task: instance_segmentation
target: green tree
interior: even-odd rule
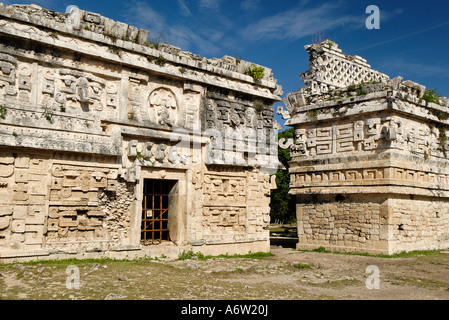
[[[289,223],[295,221],[296,216],[295,213],[295,196],[289,194],[290,175],[289,171],[290,151],[289,149],[284,149],[278,148],[278,156],[279,160],[286,169],[279,169],[276,173],[276,178],[277,190],[272,190],[271,197],[270,209],[271,222],[278,222]],[[278,139],[292,139],[294,134],[294,129],[291,128],[278,133]]]

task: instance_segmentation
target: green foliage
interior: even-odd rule
[[[444,148],[446,143],[448,139],[448,138],[444,130],[442,129],[440,129],[439,138],[438,136],[439,145],[439,149],[442,151],[444,151]]]
[[[326,39],[325,42],[328,46],[330,50],[331,48],[332,50],[332,48],[335,44],[335,42],[329,39]]]
[[[0,105],[0,117],[1,119],[5,119],[6,113],[7,113],[7,109],[4,107],[6,106]]]
[[[148,157],[146,156],[139,151],[137,151],[137,158],[143,160],[144,160]]]
[[[112,33],[103,32],[103,35],[104,37],[108,37],[112,42],[116,42],[118,39],[117,35],[116,35]]]
[[[265,109],[265,105],[262,100],[256,100],[253,102],[253,106],[256,112],[261,113]]]
[[[448,113],[438,110],[434,109],[430,109],[430,112],[440,120],[445,120],[449,119],[449,117]]]
[[[155,64],[160,66],[164,66],[167,61],[166,60],[162,55],[158,55],[160,56],[156,58],[150,57],[152,56],[147,56],[147,59],[151,62]]]
[[[178,260],[186,260],[194,258],[192,257],[197,257],[199,261],[200,260],[205,260],[205,256],[201,253],[194,253],[193,251],[189,251],[187,252],[183,251],[178,257]]]
[[[265,68],[263,67],[256,67],[253,63],[249,68],[247,73],[255,80],[259,81],[264,77],[265,73]]]
[[[316,117],[320,114],[320,110],[316,109],[312,109],[314,110],[308,110],[306,113],[309,118],[313,119],[318,118]]]
[[[159,57],[154,60],[154,63],[160,66],[163,66],[166,62],[165,58],[161,55]]]
[[[424,100],[428,103],[430,102],[433,103],[440,105],[441,105],[440,100],[440,96],[438,92],[436,92],[436,89],[429,89],[431,90],[426,90],[422,98]]]
[[[282,221],[285,223],[293,222],[295,219],[295,197],[289,194],[290,186],[290,175],[288,171],[290,158],[290,149],[284,149],[278,148],[278,159],[286,169],[276,171],[276,179],[277,189],[273,190],[271,194],[270,211],[271,221]],[[278,139],[292,139],[294,134],[294,129],[292,128],[278,133]]]
[[[53,117],[54,109],[50,107],[46,106],[43,107],[44,111],[42,117],[43,117],[51,124],[55,123],[54,122]]]
[[[366,95],[367,93],[364,89],[363,91],[363,86],[364,86],[368,84],[374,84],[376,83],[373,79],[373,81],[365,83],[364,83],[357,85],[354,84],[349,86],[348,89],[349,92],[353,92],[355,91],[357,96]]]
[[[122,56],[123,52],[124,51],[120,48],[113,46],[109,46],[108,48],[110,53],[114,54],[120,57]]]

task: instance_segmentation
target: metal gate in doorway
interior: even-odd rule
[[[162,243],[162,241],[169,241],[170,239],[168,226],[169,212],[169,194],[176,182],[177,181],[163,180],[156,180],[146,179],[144,182],[144,190],[142,208],[141,240],[142,244],[147,245],[158,243]]]

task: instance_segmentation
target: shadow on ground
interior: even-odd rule
[[[270,240],[270,245],[273,246],[279,246],[285,248],[291,248],[296,249],[296,245],[298,242],[298,238],[284,237],[271,237]]]

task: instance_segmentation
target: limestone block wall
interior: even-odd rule
[[[449,236],[447,231],[449,227],[449,212],[446,199],[436,198],[408,197],[399,197],[392,200],[393,219],[391,229],[391,242],[396,244],[407,251],[423,249],[444,249],[449,247]]]
[[[388,249],[387,216],[387,196],[377,195],[372,195],[366,196],[361,194],[343,195],[334,195],[312,196],[302,195],[297,206],[298,232],[299,240],[298,247],[302,249],[312,250],[321,247],[334,251],[367,251],[381,253]]]
[[[275,185],[268,171],[277,169],[277,143],[274,138],[275,119],[271,105],[280,99],[282,91],[269,68],[265,67],[262,80],[254,80],[247,72],[253,63],[232,57],[207,59],[167,44],[154,45],[148,42],[149,32],[93,13],[77,9],[65,14],[50,11],[35,5],[0,5],[0,258],[4,260],[60,257],[137,256],[164,254],[169,255],[192,249],[212,253],[269,251],[269,235],[265,228],[269,222],[269,193]],[[142,213],[143,187],[146,179],[176,181],[170,221],[172,238],[168,246],[143,246],[140,241]]]
[[[447,203],[449,187],[448,180],[449,149],[447,136],[449,131],[447,99],[442,97],[437,103],[428,102],[423,98],[426,88],[411,81],[405,81],[400,77],[393,79],[382,77],[375,81],[368,81],[352,68],[351,81],[359,81],[345,87],[323,92],[311,92],[307,86],[283,99],[289,111],[278,110],[287,120],[286,124],[295,127],[294,139],[280,142],[283,147],[290,147],[291,155],[290,171],[291,175],[291,193],[296,195],[297,201],[298,229],[300,235],[299,248],[312,248],[322,246],[344,251],[364,251],[390,254],[395,252],[448,247],[447,214],[449,207]],[[316,44],[311,52],[311,65],[321,62],[319,52],[330,54],[327,43]],[[338,59],[346,59],[349,65],[355,61],[353,57],[335,54]],[[334,64],[330,64],[317,73],[328,73]],[[315,76],[311,68],[310,77]]]

